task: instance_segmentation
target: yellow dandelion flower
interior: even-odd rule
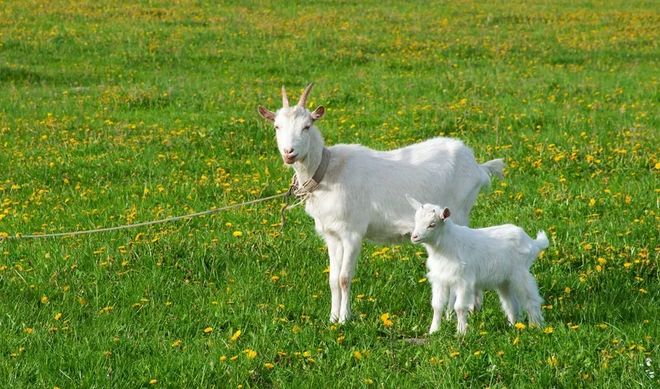
[[[158,382],[156,379],[153,379],[149,381],[149,384],[154,385]]]
[[[248,359],[253,359],[257,356],[257,352],[253,350],[249,349],[246,349],[242,352],[245,353]]]
[[[240,231],[234,231],[232,235],[235,237],[240,237],[244,234]]]
[[[359,360],[360,360],[364,357],[363,356],[361,352],[356,350],[356,351],[353,352],[353,357]]]
[[[551,327],[546,327],[543,332],[546,334],[550,334],[553,333],[553,328]]]
[[[42,304],[46,304],[48,302],[48,298],[45,296],[43,296],[40,300]]]
[[[389,320],[390,316],[389,313],[384,313],[380,317],[384,325],[388,327],[391,327],[393,324],[391,320]]]
[[[264,365],[263,366],[268,369],[272,369],[274,368],[274,364],[270,363],[264,363]]]
[[[204,329],[204,333],[206,333],[207,334],[212,332],[213,330],[213,328],[212,327],[208,327]]]
[[[518,322],[513,326],[516,328],[520,330],[524,330],[526,327],[526,325],[522,323]]]
[[[426,282],[427,278],[422,278],[418,280],[418,283],[422,283]]]
[[[33,329],[28,327],[29,328],[25,328],[24,331],[29,334],[30,334],[34,331]]]
[[[60,320],[61,316],[62,318],[62,313],[57,313],[54,318],[56,320]]]
[[[221,361],[223,362],[227,360],[227,357],[224,355],[223,354],[220,358],[220,362]]]
[[[231,340],[234,341],[238,340],[238,339],[242,333],[242,331],[240,330],[238,330],[232,335]]]

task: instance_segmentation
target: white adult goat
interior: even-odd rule
[[[504,164],[500,158],[478,165],[472,151],[459,140],[441,137],[392,151],[376,151],[360,145],[339,144],[326,149],[321,133],[313,124],[325,114],[325,108],[320,106],[310,113],[304,106],[313,84],[309,84],[297,105],[290,107],[284,86],[282,90],[283,107],[274,113],[259,105],[260,116],[275,123],[278,147],[285,163],[293,167],[300,183],[307,183],[319,169],[326,173],[317,187],[308,192],[305,211],[314,218],[316,231],[325,239],[330,259],[329,282],[332,296],[331,321],[343,323],[350,315],[350,289],[363,237],[382,244],[409,239],[414,226],[414,219],[403,194],[410,193],[421,198],[450,205],[456,210],[456,223],[467,225],[469,221],[468,215],[482,187],[490,184],[489,173],[501,177]]]
[[[544,322],[541,310],[542,299],[539,294],[536,282],[529,270],[533,262],[542,250],[548,247],[549,242],[544,231],[539,231],[535,240],[531,239],[522,228],[509,224],[478,229],[455,225],[452,221],[450,210],[431,204],[422,204],[406,194],[411,205],[415,210],[415,226],[411,239],[413,243],[422,243],[428,251],[427,266],[429,270],[427,277],[432,285],[432,306],[434,311],[430,333],[435,332],[439,327],[443,309],[449,297],[450,289],[456,294],[454,309],[458,318],[457,331],[463,334],[467,331],[467,310],[473,303],[474,291],[486,289],[496,289],[500,297],[501,304],[512,326],[519,316],[518,301],[520,301],[527,314],[530,324],[540,325]]]

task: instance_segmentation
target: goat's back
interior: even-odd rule
[[[323,224],[333,224],[340,228],[342,223],[348,223],[347,227],[361,229],[368,239],[380,242],[396,241],[408,237],[414,227],[414,212],[404,196],[409,194],[419,200],[448,207],[452,210],[452,217],[459,223],[468,221],[468,214],[481,187],[490,182],[488,175],[475,160],[473,152],[459,140],[440,137],[391,151],[376,151],[360,145],[337,145],[330,148],[332,156],[323,184],[308,201],[307,211]]]

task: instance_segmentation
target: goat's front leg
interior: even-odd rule
[[[343,258],[343,246],[341,241],[332,235],[326,235],[325,238],[326,244],[328,248],[329,260],[329,284],[331,292],[331,309],[330,322],[338,322],[340,318],[340,310],[342,295],[339,281]]]
[[[471,313],[480,311],[482,305],[483,297],[483,292],[479,289],[475,289],[474,294],[474,302],[467,308]],[[449,297],[449,302],[446,311],[446,321],[451,320],[452,316],[453,308],[455,304],[456,300],[456,294],[454,289],[451,289]]]
[[[467,318],[468,312],[470,308],[474,304],[473,300],[474,296],[474,289],[473,289],[466,285],[458,285],[455,290],[456,296],[456,301],[454,307],[457,317],[457,332],[463,336],[467,331]]]
[[[350,318],[350,289],[352,280],[354,276],[357,262],[361,248],[361,236],[354,235],[342,239],[343,251],[343,259],[341,265],[341,270],[339,276],[339,284],[341,291],[341,298],[339,318],[339,322],[343,323]]]
[[[437,331],[440,325],[442,315],[442,311],[446,304],[449,297],[449,287],[440,283],[436,281],[437,282],[432,283],[432,299],[431,303],[433,310],[433,317],[431,326],[429,332],[431,334]]]

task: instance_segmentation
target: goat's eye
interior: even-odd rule
[[[428,229],[430,229],[436,227],[436,223],[434,222],[433,222],[428,225]]]
[[[308,125],[304,127],[303,126],[303,130],[309,130],[310,128],[310,126]]]
[[[275,129],[278,130],[280,129],[279,125],[275,125]]]

